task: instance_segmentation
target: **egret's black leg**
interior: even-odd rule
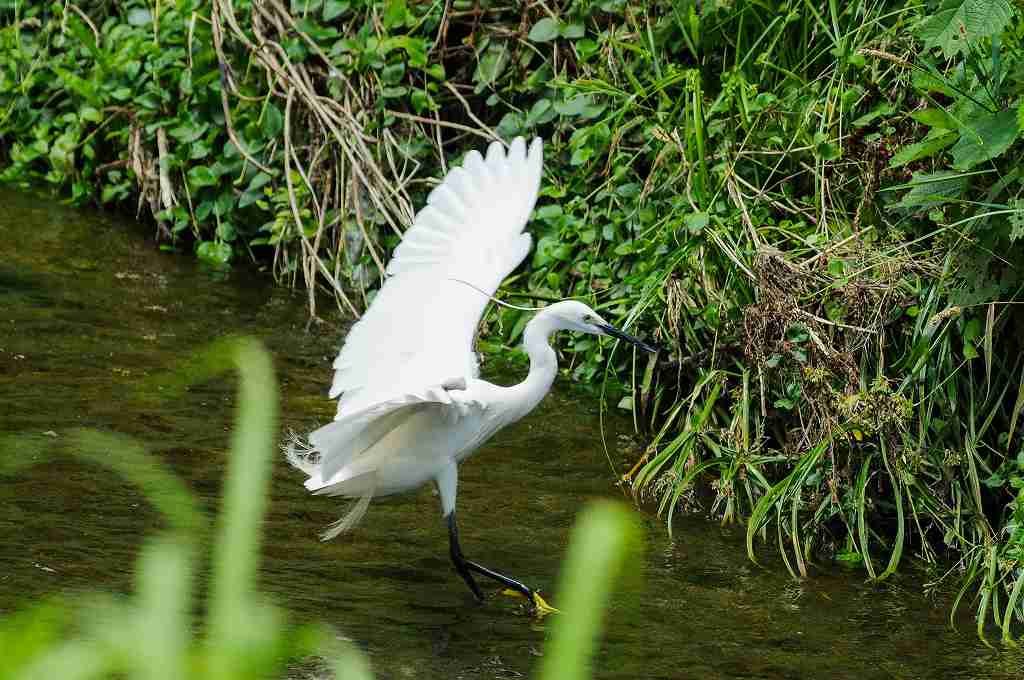
[[[534,594],[532,590],[522,583],[467,559],[463,556],[459,542],[455,512],[454,510],[447,516],[449,532],[451,558],[456,570],[462,577],[478,599],[482,601],[484,599],[481,591],[472,574],[473,571],[496,581],[524,595],[529,603],[534,604]]]
[[[458,573],[465,581],[479,602],[483,601],[484,597],[469,568],[469,564],[462,554],[461,548],[458,537],[458,532],[454,510],[447,517],[448,522],[450,545],[450,556],[455,569]]]

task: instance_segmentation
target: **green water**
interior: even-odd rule
[[[195,387],[170,404],[142,398],[139,383],[227,332],[261,337],[274,355],[282,392],[282,424],[301,431],[332,417],[329,366],[347,322],[333,313],[306,331],[305,299],[251,271],[208,269],[187,256],[159,253],[145,230],[123,220],[8,191],[0,195],[0,432],[59,438],[73,427],[89,427],[136,436],[184,478],[211,511],[216,508],[232,412],[235,384],[230,378]],[[746,561],[741,535],[698,516],[677,521],[676,540],[668,541],[661,522],[646,510],[647,546],[642,571],[616,596],[597,663],[599,678],[1019,678],[1024,676],[1024,656],[1014,650],[992,650],[979,643],[966,616],[953,631],[947,625],[948,594],[922,596],[919,573],[909,571],[883,586],[865,583],[862,572],[828,571],[798,585],[764,547],[766,569]],[[331,624],[368,651],[379,678],[515,678],[529,675],[544,645],[545,627],[520,614],[508,599],[477,605],[450,567],[438,503],[431,490],[375,503],[360,529],[331,543],[319,543],[317,533],[340,513],[335,500],[306,495],[299,474],[282,463],[275,466],[261,577],[263,587],[300,620],[318,618]],[[459,511],[466,555],[539,587],[557,607],[559,594],[552,591],[574,514],[588,498],[617,496],[601,445],[595,403],[562,384],[526,420],[501,433],[461,469]],[[102,470],[63,459],[0,478],[0,613],[58,591],[130,590],[132,564],[143,536],[161,524],[138,491]],[[613,421],[605,433],[613,445],[629,423]]]

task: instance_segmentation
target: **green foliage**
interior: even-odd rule
[[[240,376],[237,425],[233,433],[221,507],[212,551],[210,583],[200,635],[194,634],[194,583],[205,524],[197,501],[173,474],[127,439],[90,431],[76,433],[70,450],[95,463],[107,465],[141,488],[168,521],[171,530],[146,542],[136,565],[136,592],[123,599],[100,593],[71,599],[56,597],[0,619],[1,679],[56,678],[76,679],[122,677],[151,679],[283,677],[288,662],[314,655],[322,657],[336,678],[359,680],[372,678],[365,656],[324,625],[288,623],[285,613],[256,590],[262,520],[266,510],[271,462],[276,449],[278,392],[269,354],[253,339],[225,339],[192,360],[181,373],[160,378],[169,395],[192,382],[234,368]],[[626,508],[605,501],[585,508],[573,533],[559,592],[566,595],[541,671],[540,678],[590,677],[586,670],[614,582],[637,555],[639,532]],[[52,451],[36,444],[37,438],[12,436],[0,442],[5,451],[19,450],[19,455],[5,457],[5,472],[18,465],[42,463]],[[25,445],[37,449],[31,457],[24,455]]]
[[[953,58],[960,54],[968,52],[983,39],[1000,35],[1008,25],[1015,12],[1009,0],[945,0],[930,17],[923,21],[918,33],[926,49],[940,48],[946,58]]]

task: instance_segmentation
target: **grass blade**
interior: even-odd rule
[[[572,532],[568,551],[561,575],[558,589],[561,611],[553,620],[551,641],[540,664],[538,677],[542,680],[582,680],[591,677],[591,661],[602,624],[603,613],[611,594],[613,584],[636,557],[639,540],[639,530],[629,512],[621,505],[609,502],[596,502],[583,510]]]

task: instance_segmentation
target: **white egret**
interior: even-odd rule
[[[431,481],[436,482],[449,531],[451,561],[478,600],[484,599],[473,573],[488,577],[524,595],[535,607],[546,607],[540,596],[524,584],[465,558],[459,543],[456,519],[457,466],[499,430],[529,413],[548,392],[557,373],[556,355],[548,340],[558,329],[612,336],[653,352],[651,347],[611,326],[586,304],[564,300],[544,308],[525,326],[524,343],[531,364],[525,381],[507,388],[481,380],[473,345],[477,327],[488,301],[504,278],[523,261],[531,246],[531,236],[523,231],[536,201],[542,173],[542,144],[537,138],[527,151],[523,138],[516,138],[506,153],[500,142],[491,143],[486,158],[474,150],[437,185],[395,251],[382,287],[364,315],[351,329],[334,364],[335,373],[329,396],[339,398],[336,420],[310,433],[305,441],[295,437],[286,448],[288,461],[309,476],[304,486],[314,493],[357,499],[351,510],[322,534],[325,541],[353,527],[363,517],[371,498],[409,491]]]

